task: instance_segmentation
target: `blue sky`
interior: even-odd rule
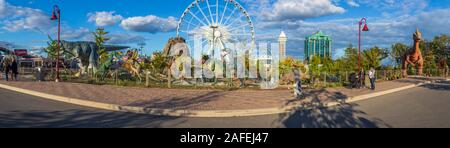
[[[349,44],[357,44],[357,23],[361,17],[367,17],[371,31],[364,34],[363,47],[379,46],[387,48],[396,41],[411,45],[411,34],[416,28],[420,28],[428,40],[439,34],[450,34],[450,0],[237,0],[247,9],[254,23],[257,41],[276,41],[279,33],[284,30],[288,36],[288,54],[299,58],[303,57],[303,41],[304,37],[320,30],[333,37],[333,52],[335,56],[342,55],[343,49]],[[0,46],[8,43],[18,48],[34,48],[33,52],[38,52],[40,48],[46,45],[47,35],[55,36],[56,23],[49,21],[52,7],[56,3],[62,8],[63,40],[90,40],[92,31],[99,26],[106,28],[112,39],[111,44],[124,44],[134,47],[139,42],[146,42],[146,53],[162,49],[168,38],[176,35],[176,26],[179,18],[185,9],[194,0],[0,0]]]

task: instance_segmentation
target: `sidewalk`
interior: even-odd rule
[[[76,83],[32,82],[12,82],[0,81],[0,84],[48,94],[83,100],[124,106],[139,107],[147,109],[164,109],[190,111],[221,111],[244,110],[253,110],[275,108],[280,109],[287,106],[292,106],[311,103],[317,103],[324,104],[338,102],[344,102],[349,98],[404,87],[426,82],[429,79],[410,78],[393,81],[379,82],[376,91],[365,89],[332,88],[320,89],[309,89],[305,90],[306,99],[300,100],[294,99],[293,94],[291,90],[243,90],[231,91],[199,90],[174,89],[152,88],[122,87],[117,86],[101,85],[95,85]]]

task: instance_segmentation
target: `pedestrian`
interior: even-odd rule
[[[375,90],[375,83],[376,79],[375,74],[376,70],[375,72],[374,68],[371,68],[368,75],[369,75],[369,77],[371,85],[371,89],[374,90]]]
[[[350,82],[350,87],[351,89],[358,88],[358,82],[359,84],[357,74],[354,72],[352,72],[349,76],[348,78]]]
[[[295,68],[293,70],[295,80],[294,89],[294,96],[298,99],[302,99],[303,95],[302,88],[301,77],[301,73],[299,69],[299,67],[295,66],[294,66]]]
[[[39,82],[44,81],[44,67],[40,66],[41,67],[36,67],[36,80]]]
[[[19,75],[18,70],[18,64],[16,59],[14,57],[11,64],[11,68],[12,74],[11,76],[13,80],[18,81],[18,73]]]
[[[363,82],[362,86],[363,84],[363,88],[367,88],[367,87],[366,83],[367,85],[366,81],[368,76],[365,70],[363,68],[362,72],[363,76],[362,74],[363,78],[362,84]]]
[[[9,81],[10,64],[9,60],[6,56],[3,61],[3,62],[2,66],[5,74],[5,80],[8,81]]]
[[[4,70],[4,68],[3,64],[4,60],[3,61],[4,57],[0,57],[0,79],[2,79],[3,74],[2,74]]]

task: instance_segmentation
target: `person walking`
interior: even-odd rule
[[[3,74],[2,73],[4,72],[4,68],[3,63],[4,61],[4,57],[1,57],[0,60],[0,79],[3,79]]]
[[[14,81],[18,81],[18,73],[19,75],[18,70],[18,64],[16,59],[14,57],[11,64],[11,68],[12,74],[11,76]]]
[[[371,85],[371,89],[374,90],[375,90],[375,81],[376,79],[375,74],[376,70],[375,72],[374,68],[371,68],[368,75],[369,75],[369,77]]]
[[[364,85],[365,81],[365,74],[364,69],[361,69],[358,73],[358,89],[360,89],[365,87],[365,83]]]
[[[9,81],[10,64],[9,59],[5,57],[3,61],[3,64],[2,64],[5,75],[5,80],[8,81]]]
[[[303,95],[301,79],[301,72],[299,68],[300,67],[294,66],[293,72],[295,81],[294,88],[294,96],[298,99],[302,99]]]

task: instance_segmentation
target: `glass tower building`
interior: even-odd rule
[[[315,55],[317,55],[321,57],[322,58],[327,57],[331,58],[331,50],[332,40],[330,36],[323,34],[323,32],[319,31],[318,32],[312,35],[305,38],[305,49],[304,47],[305,60],[309,60],[308,61]]]

